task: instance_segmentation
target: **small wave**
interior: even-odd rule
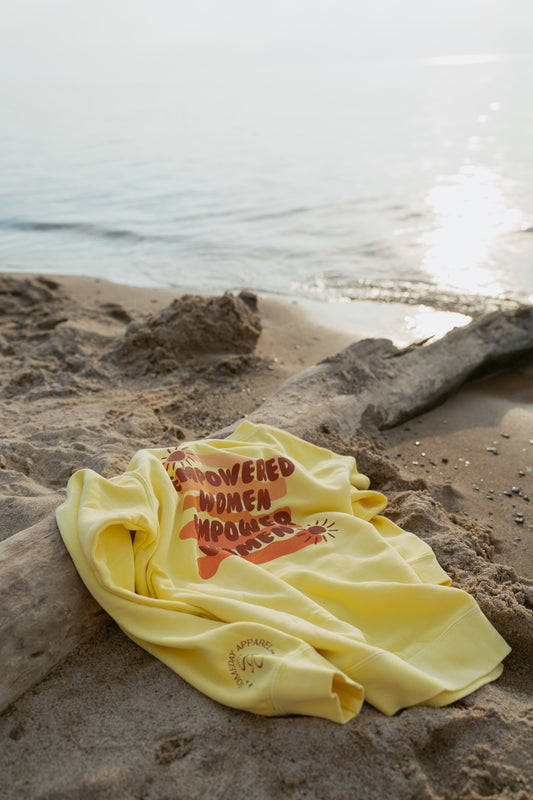
[[[275,220],[288,218],[305,214],[315,210],[310,207],[297,207],[295,208],[284,209],[277,211],[266,211],[248,215],[244,217],[244,221],[259,222],[269,220]]]
[[[518,308],[522,302],[513,298],[461,293],[429,283],[414,281],[387,281],[377,282],[361,281],[349,286],[334,286],[325,282],[320,281],[311,286],[299,288],[302,294],[331,302],[338,301],[364,300],[388,303],[399,303],[407,305],[422,305],[443,311],[457,312],[472,317],[495,310],[510,310]]]
[[[0,221],[0,227],[6,229],[24,232],[47,233],[69,232],[85,236],[89,236],[95,238],[121,240],[140,243],[148,238],[163,238],[161,237],[149,237],[127,229],[119,229],[109,228],[90,223],[78,222],[56,222],[34,221],[13,220],[11,221]]]
[[[259,222],[271,220],[281,220],[311,215],[316,218],[320,218],[333,216],[337,217],[342,215],[355,213],[359,214],[381,212],[406,212],[406,207],[402,204],[390,204],[386,196],[363,196],[342,201],[325,203],[320,203],[307,206],[298,206],[276,209],[267,208],[243,215],[243,222]]]

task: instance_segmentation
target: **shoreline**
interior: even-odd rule
[[[286,309],[289,316],[294,316],[300,323],[319,328],[323,337],[336,332],[347,343],[360,338],[390,338],[396,346],[402,347],[428,337],[439,338],[454,327],[468,324],[474,316],[453,311],[449,307],[437,308],[426,304],[371,298],[344,300],[326,300],[258,292],[252,291],[277,320],[283,319],[282,309]],[[141,313],[141,308],[146,309],[146,298],[154,311],[184,293],[174,289],[161,287],[144,287],[115,283],[99,277],[44,273],[40,276],[61,283],[79,300],[85,298],[92,300],[105,295],[109,302],[126,302]],[[22,279],[39,277],[39,273],[19,273],[13,272],[4,274]],[[228,290],[235,295],[240,290]],[[512,307],[520,305],[513,301]]]
[[[456,582],[479,596],[514,640],[502,678],[456,704],[440,709],[413,708],[387,719],[366,704],[360,716],[344,727],[305,717],[263,719],[219,706],[193,689],[130,641],[110,622],[0,715],[0,766],[11,798],[128,798],[248,796],[268,800],[302,797],[331,798],[331,774],[335,775],[335,797],[348,800],[357,790],[376,800],[390,790],[400,800],[422,795],[442,800],[499,797],[502,779],[513,800],[524,800],[533,776],[530,728],[532,619],[533,571],[533,365],[530,358],[464,386],[441,405],[387,431],[368,430],[360,440],[336,443],[354,452],[361,470],[370,473],[373,488],[384,487],[392,517],[419,534],[429,529]],[[204,436],[252,410],[290,376],[334,354],[355,340],[352,332],[315,323],[301,305],[258,297],[262,329],[252,352],[199,355],[164,373],[141,354],[133,365],[110,360],[130,321],[159,312],[178,296],[173,292],[121,286],[97,279],[23,276],[5,284],[0,333],[0,407],[5,421],[0,442],[0,502],[4,533],[15,533],[50,515],[63,498],[69,474],[86,465],[108,476],[121,473],[137,449]],[[323,435],[323,443],[334,448],[335,440]]]

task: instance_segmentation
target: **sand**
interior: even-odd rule
[[[7,798],[313,798],[478,799],[528,800],[533,794],[533,364],[524,360],[506,370],[469,384],[439,407],[387,432],[364,431],[356,441],[345,442],[325,433],[313,437],[333,449],[354,454],[362,471],[390,498],[389,516],[430,542],[440,562],[458,585],[474,594],[487,615],[513,648],[500,680],[443,709],[412,708],[389,719],[366,704],[359,716],[343,727],[314,718],[263,718],[225,708],[205,697],[125,637],[110,619],[96,637],[76,650],[0,716],[0,795]],[[121,472],[137,449],[205,436],[253,410],[289,376],[341,349],[354,339],[354,332],[333,330],[311,321],[303,306],[259,298],[256,312],[250,297],[234,311],[243,336],[225,338],[218,348],[187,340],[187,331],[178,327],[172,348],[160,350],[157,361],[141,357],[148,336],[153,346],[154,326],[146,327],[146,317],[168,307],[176,299],[174,293],[121,287],[97,280],[0,276],[0,406],[3,423],[0,442],[0,479],[1,539],[49,515],[63,498],[68,477],[77,468],[89,466],[108,476]],[[139,322],[135,349],[122,344],[130,322]]]

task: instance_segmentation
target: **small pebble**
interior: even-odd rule
[[[523,524],[524,522],[524,518],[522,517],[515,517],[515,523],[519,524]]]
[[[501,435],[503,438],[510,439],[510,434],[506,433],[501,433]]]
[[[495,498],[491,495],[488,495],[486,496],[488,500],[493,501],[494,499]]]
[[[447,464],[448,462],[448,458],[444,457],[442,457],[441,462]]]
[[[495,455],[499,455],[499,452],[496,447],[492,446],[493,447],[487,447],[486,449],[487,451],[492,453]]]
[[[480,487],[476,484],[473,484],[473,489],[476,491],[480,491]]]
[[[508,497],[512,497],[513,495],[513,493],[509,491],[504,491],[503,494]]]
[[[63,388],[62,384],[55,382],[51,384],[51,388],[56,389],[61,389]]]
[[[520,488],[518,487],[513,486],[512,488],[511,486],[511,492],[515,494],[519,494],[520,492]]]

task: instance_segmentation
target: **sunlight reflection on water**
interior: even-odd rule
[[[507,206],[502,192],[501,177],[487,167],[468,165],[462,167],[458,173],[452,176],[439,176],[437,182],[427,195],[426,202],[435,215],[436,227],[420,237],[419,242],[427,248],[422,261],[422,269],[439,284],[470,292],[482,291],[495,297],[503,291],[503,284],[498,281],[498,274],[490,260],[491,250],[500,238],[518,228],[522,220],[521,212]]]
[[[420,304],[414,312],[405,316],[405,327],[409,334],[416,341],[431,337],[437,339],[443,336],[454,328],[459,327],[463,327],[472,321],[471,317],[463,314],[444,311],[439,311]]]

